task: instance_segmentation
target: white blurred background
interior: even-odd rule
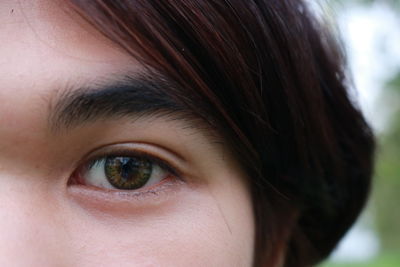
[[[374,267],[400,267],[400,261],[400,198],[400,0],[308,0],[315,10],[328,17],[328,21],[335,21],[343,40],[355,86],[359,103],[368,120],[373,127],[378,139],[377,163],[373,190],[371,199],[366,210],[356,225],[347,235],[333,254],[329,262],[321,265],[325,267],[353,267],[357,266]]]

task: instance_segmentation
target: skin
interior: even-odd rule
[[[53,105],[66,88],[73,88],[77,85],[90,85],[99,81],[114,80],[125,73],[138,73],[143,69],[134,59],[130,58],[78,18],[60,1],[23,1],[1,0],[0,15],[2,22],[0,28],[0,211],[0,266],[251,266],[253,254],[254,222],[250,197],[245,175],[225,145],[216,142],[208,130],[189,126],[188,122],[155,117],[126,118],[98,120],[59,132],[52,131],[49,122]],[[121,147],[150,154],[174,166],[180,174],[146,188],[124,192],[71,182],[78,169],[88,163],[90,156]]]

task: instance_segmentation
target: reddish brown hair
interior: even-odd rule
[[[365,202],[369,191],[374,147],[373,136],[362,115],[349,99],[343,63],[343,57],[335,40],[323,26],[315,20],[305,4],[299,0],[104,0],[72,0],[75,9],[105,35],[146,66],[149,71],[174,82],[177,86],[164,90],[217,130],[225,139],[247,171],[252,192],[256,223],[256,237],[255,266],[272,266],[282,260],[285,266],[298,267],[313,265],[328,256],[337,243],[357,217]]]

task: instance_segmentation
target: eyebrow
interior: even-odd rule
[[[126,117],[131,118],[137,118],[145,116],[159,116],[172,118],[174,119],[193,120],[193,117],[187,108],[180,104],[173,95],[167,93],[177,89],[176,85],[163,78],[157,77],[149,77],[142,75],[135,76],[125,76],[120,80],[116,82],[109,82],[102,84],[96,83],[92,86],[88,86],[77,88],[72,88],[63,91],[57,95],[55,101],[51,101],[49,121],[50,127],[54,132],[58,132],[64,129],[69,130],[78,126],[102,119],[122,118]]]

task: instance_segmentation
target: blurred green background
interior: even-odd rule
[[[374,238],[354,240],[346,245],[340,246],[328,262],[324,263],[319,267],[400,267],[400,0],[330,0],[318,2],[321,8],[329,10],[329,16],[334,18],[342,35],[348,55],[356,86],[360,93],[361,105],[368,119],[374,127],[378,140],[377,161],[372,195],[365,214],[355,227],[367,229]],[[376,243],[371,249],[364,248],[367,242]],[[340,256],[340,249],[351,252]],[[360,255],[352,258],[353,249]],[[368,46],[370,50],[363,47]]]

